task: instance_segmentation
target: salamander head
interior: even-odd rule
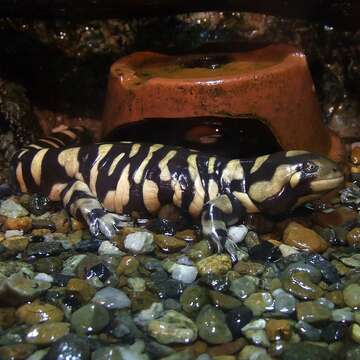
[[[260,157],[256,159],[251,169],[247,184],[248,194],[251,199],[256,205],[261,212],[271,215],[282,215],[287,213],[297,206],[320,197],[325,193],[334,189],[341,185],[344,180],[344,176],[338,165],[332,161],[324,157],[309,152],[296,150],[277,153]]]

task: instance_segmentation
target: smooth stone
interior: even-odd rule
[[[63,320],[64,314],[62,310],[55,306],[50,304],[39,304],[33,303],[31,304],[26,304],[17,309],[16,315],[20,321],[25,323],[29,325],[34,325],[38,323],[47,322],[60,322]]]
[[[291,337],[292,333],[291,324],[289,320],[283,319],[269,319],[267,322],[265,330],[267,335],[268,339],[272,342],[280,340],[289,340]]]
[[[347,307],[346,308],[336,309],[335,308],[332,312],[332,320],[338,322],[351,322],[353,319],[353,314],[351,310],[351,308]]]
[[[62,274],[67,275],[75,275],[75,273],[78,267],[87,257],[87,255],[83,254],[79,254],[81,255],[75,255],[68,258],[64,261],[63,266]]]
[[[290,222],[284,231],[283,236],[283,240],[286,245],[293,246],[299,249],[320,253],[324,252],[328,248],[329,244],[318,234],[313,230],[306,227],[296,222]]]
[[[11,199],[6,199],[8,200],[1,201],[0,208],[0,215],[5,216],[11,218],[17,218],[25,216],[27,216],[29,213],[25,208]]]
[[[85,253],[90,252],[94,253],[98,251],[102,243],[102,241],[101,240],[92,238],[93,239],[87,240],[82,240],[75,244],[75,250],[81,253]]]
[[[18,305],[34,299],[39,296],[52,286],[47,282],[35,280],[30,278],[20,272],[12,275],[4,281],[0,289],[0,302],[7,303],[14,305]]]
[[[259,280],[252,276],[246,275],[242,277],[235,279],[231,281],[230,290],[233,295],[242,300],[246,299],[249,296],[256,291]]]
[[[96,291],[94,287],[89,284],[86,280],[75,278],[73,278],[68,281],[66,288],[67,292],[76,294],[83,303],[85,303],[89,302],[92,297],[94,296]]]
[[[134,318],[135,323],[141,326],[145,326],[146,325],[152,320],[160,318],[164,313],[164,307],[162,303],[161,303],[156,302],[152,303],[150,307],[139,312]]]
[[[19,236],[23,236],[24,234],[23,230],[7,230],[4,235],[5,239],[7,239],[13,237]]]
[[[354,321],[358,323],[359,325],[360,323],[360,311],[357,311],[353,313],[353,315]]]
[[[175,236],[180,239],[185,241],[188,242],[192,243],[196,241],[197,239],[196,231],[191,229],[187,229],[180,231],[176,232]]]
[[[351,221],[355,221],[357,217],[357,212],[354,210],[344,206],[335,208],[333,212],[318,212],[314,213],[313,219],[316,224],[323,227],[330,227],[339,226]]]
[[[70,332],[70,324],[65,322],[45,322],[47,323],[38,324],[31,327],[26,336],[26,341],[33,344],[40,345],[47,345],[52,343],[56,341],[66,335]]]
[[[346,240],[348,245],[351,246],[360,246],[360,227],[356,227],[347,233]]]
[[[293,246],[285,245],[286,244],[281,244],[279,247],[279,249],[281,253],[284,258],[292,255],[300,253],[299,252],[299,250]]]
[[[306,259],[306,262],[311,264],[320,270],[322,274],[324,280],[330,284],[338,282],[340,279],[337,269],[327,260],[321,255],[319,254],[309,254]]]
[[[235,266],[233,270],[237,272],[242,275],[248,275],[257,276],[261,275],[264,271],[266,267],[262,264],[248,261],[247,262],[243,261],[238,261]]]
[[[229,279],[227,275],[222,275],[208,274],[201,277],[201,282],[205,284],[212,289],[219,292],[225,292],[229,290],[230,286],[230,284]]]
[[[74,312],[71,317],[71,323],[73,327],[78,334],[89,334],[98,333],[109,323],[110,319],[109,313],[105,307],[101,305],[97,304],[88,304],[83,306],[79,309]]]
[[[286,276],[282,279],[282,283],[284,290],[297,297],[304,300],[311,300],[319,298],[323,295],[323,290],[319,286],[312,282],[308,274],[304,272],[295,272],[290,275]]]
[[[135,254],[143,254],[152,252],[155,248],[154,243],[154,237],[152,233],[144,231],[140,231],[140,232],[131,233],[127,235],[124,241],[124,248]]]
[[[27,359],[36,349],[36,347],[32,344],[8,344],[10,345],[0,346],[0,359],[5,360],[20,360]]]
[[[269,358],[268,356],[266,359],[267,354],[266,349],[257,346],[251,345],[246,345],[239,354],[237,360],[268,360]]]
[[[255,231],[248,231],[245,237],[244,241],[247,248],[250,249],[260,244],[261,242],[261,241],[258,235]]]
[[[170,299],[165,299],[163,302],[165,310],[170,310],[181,311],[181,306],[180,302],[174,299],[168,298]]]
[[[186,240],[182,240],[177,238],[173,236],[169,236],[157,234],[156,236],[155,234],[155,242],[156,244],[163,252],[170,253],[178,252],[187,246]]]
[[[285,275],[290,275],[296,272],[302,272],[307,273],[311,281],[317,284],[321,281],[322,275],[320,270],[314,266],[303,261],[297,261],[299,262],[291,263],[284,271]]]
[[[203,240],[196,243],[186,250],[186,253],[190,259],[194,261],[198,261],[208,257],[210,256],[212,252],[211,247],[209,242],[205,240]]]
[[[65,210],[64,210],[51,214],[50,219],[52,223],[54,223],[56,230],[58,233],[67,234],[70,230],[71,225],[71,221],[69,221],[69,217]]]
[[[231,310],[240,307],[242,304],[242,302],[236,298],[232,296],[224,294],[220,292],[212,290],[210,290],[209,293],[209,297],[211,301],[214,306],[224,310]]]
[[[214,357],[230,355],[234,355],[238,353],[247,345],[247,341],[243,338],[239,338],[231,342],[224,344],[213,346],[207,349],[207,353],[212,356]]]
[[[174,353],[167,356],[161,358],[160,360],[195,360],[194,355],[189,352],[185,350],[183,351]],[[212,360],[210,357],[209,360]]]
[[[251,310],[244,306],[240,306],[236,308],[227,312],[226,317],[226,322],[233,336],[233,338],[238,338],[243,335],[242,334],[242,328],[248,324],[251,320],[253,318],[253,314]]]
[[[75,334],[69,334],[54,342],[51,346],[44,360],[63,360],[67,359],[72,360],[90,360],[90,347],[88,339],[84,336],[80,336]]]
[[[63,264],[62,260],[60,258],[56,257],[44,257],[46,258],[41,258],[37,259],[34,263],[34,267],[35,271],[49,274],[58,273],[61,271]]]
[[[331,311],[327,307],[317,303],[313,301],[306,302],[301,302],[296,305],[297,320],[301,321],[305,321],[309,323],[314,323],[326,321],[331,318]]]
[[[11,218],[7,218],[4,223],[5,230],[22,230],[25,232],[29,231],[32,227],[32,218],[27,216],[23,216],[25,217]]]
[[[264,262],[273,262],[279,260],[281,257],[281,253],[278,247],[267,241],[263,241],[259,244],[254,246],[249,249],[249,255],[251,260],[257,262],[255,261]]]
[[[61,253],[63,251],[63,247],[61,243],[58,241],[47,241],[49,242],[34,243],[30,243],[26,250],[26,254],[29,256],[41,257],[57,255]]]
[[[205,288],[198,286],[188,286],[180,296],[180,303],[184,311],[189,314],[196,313],[205,305],[209,303],[209,299],[208,294]]]
[[[360,344],[360,325],[355,323],[353,324],[352,324],[350,329],[351,333],[351,337],[353,341],[359,344]]]
[[[47,353],[49,349],[47,348],[43,349],[41,349],[36,351],[29,356],[26,360],[44,360]]]
[[[355,283],[353,284],[347,285],[343,291],[344,299],[345,304],[350,307],[353,308],[358,308],[360,305],[360,285]]]
[[[248,232],[248,230],[247,226],[243,225],[238,225],[240,226],[232,226],[228,228],[228,236],[233,242],[238,243],[242,242],[245,238],[245,237]]]
[[[116,271],[118,275],[123,275],[121,274],[128,275],[129,275],[133,273],[138,269],[139,265],[139,261],[133,256],[123,256],[120,261],[119,265],[117,267]]]
[[[146,290],[146,283],[144,279],[140,277],[130,277],[127,279],[127,283],[130,289],[135,292],[142,292]]]
[[[33,270],[33,266],[30,264],[20,260],[16,261],[10,260],[6,260],[8,261],[0,261],[0,274],[2,274],[6,277],[10,277],[12,275],[21,271],[30,272]]]
[[[267,311],[271,311],[274,310],[274,302],[273,298],[271,294],[266,292],[258,292],[252,294],[244,301],[244,305],[246,306],[253,312],[254,316],[260,316],[263,312]]]
[[[110,333],[114,336],[119,339],[130,339],[143,338],[144,335],[139,329],[135,323],[133,317],[129,313],[123,312],[118,312],[113,320],[112,320]]]
[[[108,309],[120,309],[127,308],[131,305],[131,301],[124,291],[115,288],[109,287],[105,287],[97,292],[91,301],[94,303],[99,304],[104,306]]]
[[[22,252],[26,250],[28,246],[30,240],[26,237],[20,236],[14,236],[8,238],[1,242],[1,243],[6,249],[11,251],[14,252]]]
[[[295,324],[295,328],[296,328],[303,339],[311,341],[318,341],[320,338],[321,334],[321,330],[315,327],[304,321],[299,321]]]
[[[16,321],[16,317],[15,315],[16,309],[12,307],[1,307],[0,310],[0,328],[4,330],[5,330],[11,327]]]
[[[109,241],[103,241],[99,247],[98,250],[98,254],[101,255],[119,255],[123,254],[123,253],[119,248]]]
[[[178,343],[182,343],[187,344],[192,342],[196,340],[198,331],[196,325],[192,320],[178,312],[173,310],[168,310],[163,316],[158,319],[153,320],[149,321],[148,326],[148,330],[149,334],[162,344]]]
[[[261,329],[253,330],[244,330],[243,328],[243,333],[245,337],[249,340],[255,345],[259,345],[265,347],[269,347],[270,345],[270,343],[266,333],[265,330]]]
[[[226,320],[225,315],[222,311],[210,305],[205,305],[200,311],[196,319],[196,324],[198,328],[199,332],[199,337],[208,343],[213,344],[221,344],[226,343],[232,341],[232,334],[230,330],[226,324]]]
[[[198,274],[198,269],[194,266],[190,266],[178,264],[174,264],[171,268],[171,275],[173,279],[180,281],[186,284],[190,284],[194,282],[195,281]]]
[[[146,309],[150,307],[152,303],[157,302],[159,302],[159,297],[155,294],[147,290],[143,291],[145,292],[132,292],[128,294],[129,297],[131,301],[131,308],[132,312],[135,312],[140,311]]]
[[[163,299],[169,298],[178,299],[183,292],[184,290],[184,285],[180,281],[173,279],[168,279],[156,285],[158,296]]]
[[[342,340],[345,337],[347,329],[347,325],[344,324],[339,322],[332,322],[323,328],[321,333],[321,337],[324,341],[328,343]]]
[[[295,297],[281,289],[277,289],[272,292],[272,293],[274,300],[274,308],[275,312],[277,312],[285,314],[290,314],[294,313],[296,309],[296,305],[297,301]]]
[[[196,265],[201,276],[209,274],[213,274],[217,275],[226,274],[232,268],[232,264],[231,260],[229,256],[225,254],[217,254],[210,256],[198,261]]]
[[[360,254],[355,254],[349,257],[344,257],[340,258],[340,261],[347,266],[354,268],[360,268]]]
[[[332,358],[330,351],[325,347],[309,343],[294,343],[296,344],[291,344],[286,348],[281,357],[282,360],[328,360]]]

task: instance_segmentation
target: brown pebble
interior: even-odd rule
[[[42,304],[33,303],[29,304],[26,304],[22,306],[16,311],[16,315],[20,321],[29,325],[34,325],[41,322],[60,322],[63,320],[64,314],[62,310],[53,305],[49,304]]]
[[[238,261],[235,266],[233,270],[243,275],[255,275],[253,276],[259,275],[263,272],[265,268],[262,264],[254,262],[246,261]]]
[[[8,329],[9,328],[16,322],[16,318],[15,313],[16,309],[11,307],[3,307],[1,308],[0,309],[0,328],[4,329]]]
[[[193,242],[197,241],[197,235],[195,231],[196,230],[189,229],[187,229],[176,233],[175,236],[176,237],[182,240],[189,242]]]
[[[311,229],[307,228],[300,224],[295,222],[290,222],[284,231],[283,240],[286,245],[293,246],[299,249],[320,253],[324,252],[328,248],[329,244],[319,235],[315,231]]]
[[[66,288],[67,292],[76,293],[84,304],[90,301],[94,295],[95,295],[96,291],[86,280],[78,279],[79,278],[74,278],[69,280],[67,284]]]
[[[11,345],[1,346],[0,349],[0,359],[5,360],[22,360],[26,359],[36,351],[36,346],[31,344],[14,344],[16,345]]]
[[[2,242],[2,246],[3,244],[8,250],[16,252],[20,252],[24,251],[27,247],[29,243],[29,239],[25,237],[21,236],[14,236],[6,239]]]
[[[247,344],[247,343],[246,339],[242,338],[238,338],[237,340],[208,348],[207,352],[210,356],[231,355],[232,355],[241,351]]]
[[[71,227],[72,231],[83,230],[85,228],[83,224],[84,223],[82,223],[76,219],[72,217],[71,218]]]
[[[138,268],[139,266],[139,261],[133,256],[123,256],[116,270],[117,274],[120,275],[122,274],[127,275],[134,273]]]
[[[173,347],[176,352],[185,351],[189,352],[190,353],[195,357],[196,357],[204,353],[207,353],[208,345],[204,342],[200,340],[197,340],[197,341],[190,345],[184,345],[180,344],[178,345],[174,345]]]
[[[156,244],[163,252],[170,253],[177,252],[186,247],[187,245],[186,241],[178,239],[178,238],[171,236],[169,236],[157,234],[154,239]]]
[[[359,246],[360,244],[360,227],[356,227],[349,231],[346,237],[347,242],[349,246]]]
[[[134,313],[135,312],[147,309],[155,302],[159,302],[159,298],[154,294],[147,290],[146,290],[142,292],[129,292],[129,294],[128,295],[131,301],[131,309]]]
[[[292,333],[291,329],[291,325],[289,321],[284,319],[271,319],[267,321],[265,330],[268,337],[270,341],[287,340],[291,338]]]
[[[50,219],[54,224],[56,228],[56,232],[65,233],[65,234],[69,232],[70,228],[70,221],[69,217],[65,211],[66,210],[61,210],[63,211],[57,212],[55,213],[50,216]]]
[[[339,307],[344,307],[345,305],[343,293],[341,290],[337,290],[329,292],[328,291],[325,295],[325,299],[326,298]]]
[[[339,226],[349,221],[355,220],[357,217],[357,213],[356,211],[346,207],[337,207],[334,211],[325,213],[321,212],[318,212],[313,215],[313,221],[318,225],[324,227]]]
[[[35,236],[43,236],[51,233],[51,230],[47,229],[33,229],[31,232],[32,235]]]
[[[15,218],[7,218],[5,221],[4,226],[6,230],[22,230],[25,232],[29,231],[31,229],[32,225],[32,220],[30,217],[26,216],[25,217]]]

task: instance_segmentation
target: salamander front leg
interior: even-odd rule
[[[63,204],[70,214],[79,219],[83,219],[88,224],[90,232],[95,236],[98,236],[101,232],[106,238],[110,238],[115,235],[118,230],[124,223],[123,218],[119,215],[108,212],[104,209],[99,201],[92,193],[88,186],[84,182],[78,181],[72,181],[63,191],[61,195]]]
[[[234,262],[237,260],[237,246],[227,235],[227,226],[238,222],[245,214],[245,210],[238,200],[228,195],[222,195],[208,202],[203,210],[201,222],[202,222],[202,230],[204,235],[209,238],[212,246],[216,249],[218,253],[223,252],[224,247],[229,254]]]

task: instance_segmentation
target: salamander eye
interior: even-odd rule
[[[318,166],[313,163],[314,162],[308,161],[303,164],[303,171],[306,173],[313,173],[318,170]]]

